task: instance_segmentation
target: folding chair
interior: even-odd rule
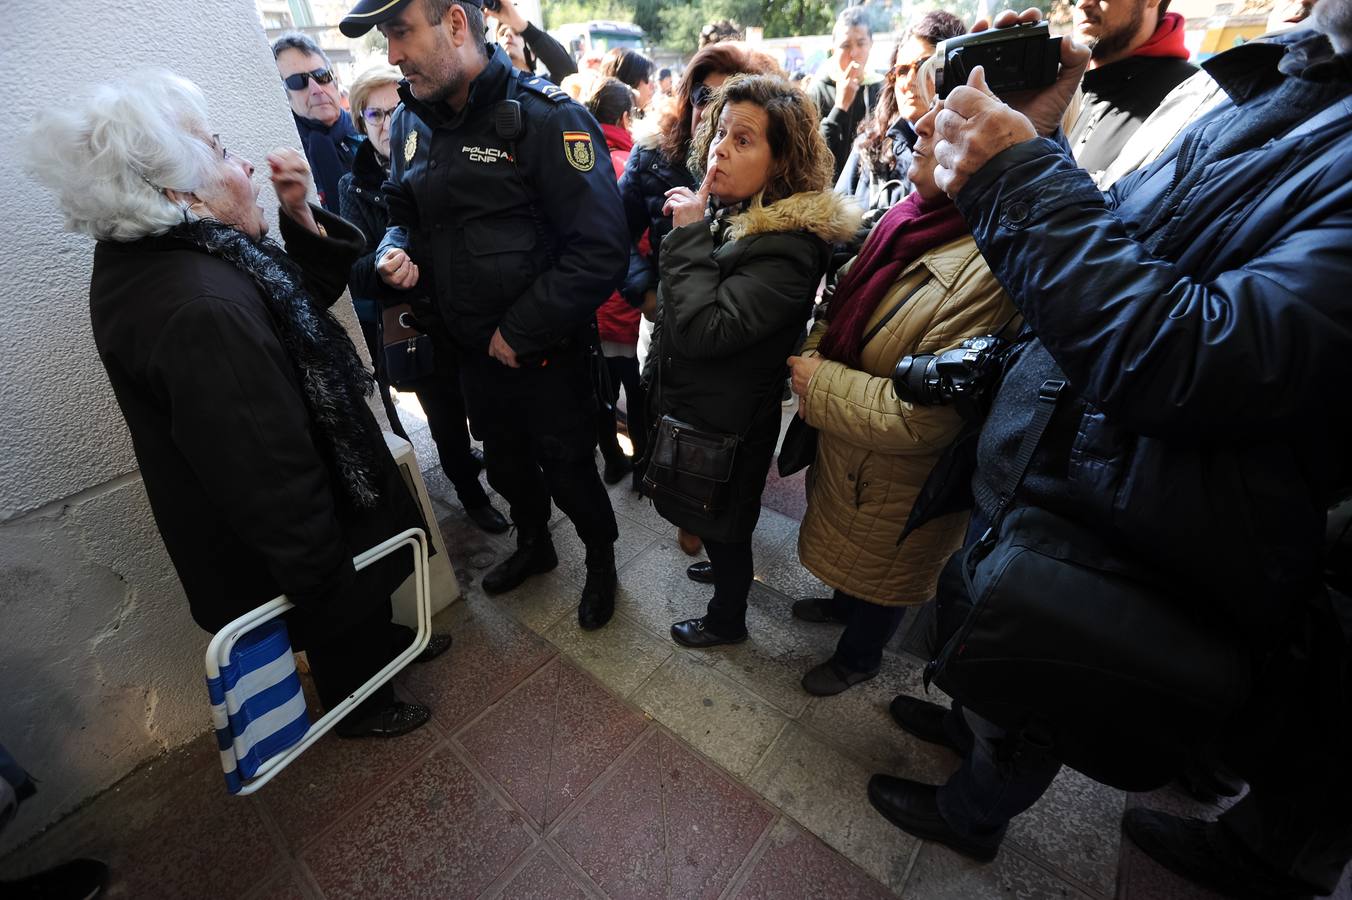
[[[246,795],[258,790],[333,727],[345,714],[393,677],[423,651],[431,636],[431,618],[427,536],[421,528],[410,528],[353,558],[357,571],[407,546],[413,550],[417,621],[416,637],[413,643],[353,693],[310,725],[285,625],[276,618],[294,606],[283,594],[232,621],[212,637],[205,654],[207,684],[227,788],[231,794]]]

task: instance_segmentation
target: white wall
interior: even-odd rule
[[[3,74],[7,127],[0,129],[0,208],[6,212],[0,258],[0,410],[0,739],[43,783],[0,842],[2,854],[158,752],[180,745],[209,727],[200,660],[206,637],[196,628],[151,517],[127,433],[92,342],[87,311],[92,240],[64,233],[50,196],[18,169],[16,138],[36,110],[69,99],[81,85],[150,66],[165,66],[200,83],[209,99],[214,124],[228,147],[261,165],[256,178],[266,180],[265,152],[281,144],[299,143],[252,0],[74,0],[12,9]]]

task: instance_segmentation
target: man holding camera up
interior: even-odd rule
[[[601,628],[613,615],[616,581],[613,547],[617,534],[615,517],[595,465],[594,394],[588,366],[596,309],[622,281],[629,260],[624,215],[602,135],[591,116],[552,83],[515,71],[504,49],[486,42],[481,0],[361,0],[339,27],[350,37],[378,26],[389,42],[389,62],[402,70],[401,105],[391,124],[391,175],[385,187],[392,223],[381,246],[377,270],[395,295],[416,285],[428,290],[459,353],[460,375],[472,429],[483,440],[489,483],[510,503],[518,550],[483,577],[485,592],[502,593],[558,565],[548,528],[551,496],[573,523],[586,548],[586,579],[577,613],[583,629]]]
[[[1128,835],[1158,862],[1229,897],[1286,898],[1333,891],[1352,849],[1352,772],[1346,764],[1349,620],[1343,599],[1324,588],[1326,510],[1352,485],[1352,416],[1343,396],[1352,379],[1352,37],[1352,0],[1316,0],[1312,29],[1236,48],[1204,64],[1229,98],[1192,126],[1158,160],[1101,193],[1053,134],[1078,83],[1089,53],[1065,40],[1058,80],[1011,107],[993,97],[980,70],[949,94],[937,119],[939,180],[968,220],[982,251],[1034,334],[1008,362],[981,437],[973,488],[980,518],[999,520],[1002,485],[1020,484],[1009,509],[1045,510],[1135,561],[1140,572],[1166,576],[1175,592],[1226,629],[1253,662],[1252,695],[1222,733],[1218,755],[1249,780],[1250,794],[1211,824],[1136,808],[1124,820]],[[974,856],[991,858],[1009,819],[1036,801],[1057,771],[1056,750],[966,711],[964,722],[936,721],[933,709],[915,700],[902,727],[957,746],[974,739],[959,772],[941,788],[875,775],[869,797],[896,825]],[[1024,477],[1014,478],[1025,436],[1045,425]],[[1154,634],[1128,635],[1159,654]],[[1089,603],[1094,597],[1066,596],[1065,604]]]

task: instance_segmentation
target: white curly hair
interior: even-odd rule
[[[195,218],[183,203],[169,199],[165,191],[196,192],[214,182],[220,171],[218,152],[210,143],[206,99],[197,85],[167,70],[149,70],[96,86],[67,106],[39,113],[24,136],[21,148],[26,169],[56,194],[68,230],[103,240],[129,241],[164,232],[187,219]]]

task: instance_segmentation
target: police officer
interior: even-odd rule
[[[602,133],[587,111],[548,81],[514,70],[504,50],[486,42],[481,0],[361,0],[339,26],[346,36],[357,37],[376,25],[388,40],[388,58],[406,77],[399,90],[403,102],[391,125],[391,176],[385,187],[392,219],[376,264],[384,283],[397,291],[419,285],[430,293],[461,357],[460,375],[472,429],[483,440],[489,482],[509,503],[517,531],[517,550],[483,577],[484,591],[498,594],[558,565],[548,529],[551,496],[573,523],[586,548],[587,575],[578,610],[579,624],[588,629],[603,627],[613,613],[616,578],[613,549],[618,527],[595,465],[594,391],[587,366],[596,309],[623,279],[628,260],[627,227]]]

